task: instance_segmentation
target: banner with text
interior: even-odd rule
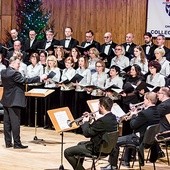
[[[166,37],[170,38],[170,0],[148,0],[148,5],[147,22],[147,32],[149,32],[151,33],[153,37],[155,37],[160,34],[162,34]]]

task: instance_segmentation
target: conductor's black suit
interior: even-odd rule
[[[26,106],[26,100],[24,90],[24,83],[33,83],[38,82],[40,81],[40,77],[28,78],[23,77],[20,72],[11,67],[6,68],[8,69],[2,70],[1,74],[2,82],[4,89],[2,98],[1,102],[4,108],[4,133],[6,146],[7,146],[11,145],[12,141],[12,135],[13,137],[14,143],[14,147],[17,146],[21,145],[20,136],[20,117],[21,109]]]

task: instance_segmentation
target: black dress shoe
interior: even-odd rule
[[[165,157],[165,154],[162,150],[158,152],[158,159],[161,158]]]
[[[6,144],[6,148],[10,148],[14,146],[13,145],[11,142],[10,144]]]
[[[104,166],[106,167],[101,167],[101,170],[117,170],[119,168],[117,166],[113,166],[109,164],[110,165]]]
[[[122,161],[122,166],[129,167],[130,167],[130,163],[125,161]]]
[[[27,146],[25,146],[21,144],[17,145],[14,145],[14,149],[25,149],[29,147]]]

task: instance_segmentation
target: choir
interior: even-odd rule
[[[102,96],[108,96],[117,102],[125,112],[128,112],[130,103],[134,104],[140,102],[141,94],[136,88],[141,82],[145,82],[155,87],[170,86],[169,82],[170,76],[170,49],[164,46],[165,38],[163,35],[157,35],[156,44],[152,43],[152,35],[148,32],[144,34],[144,45],[137,45],[133,43],[134,39],[134,35],[131,33],[126,34],[126,42],[118,45],[113,41],[113,35],[109,32],[104,33],[104,42],[101,46],[99,42],[94,40],[94,35],[93,31],[89,30],[85,33],[86,40],[81,43],[81,49],[78,40],[72,38],[73,31],[71,27],[65,27],[65,39],[59,40],[54,39],[54,33],[51,29],[46,31],[46,38],[41,41],[37,41],[35,30],[30,30],[28,39],[26,41],[19,39],[16,29],[11,30],[11,39],[4,48],[0,49],[0,71],[8,66],[8,61],[10,57],[17,56],[21,62],[19,70],[24,77],[30,78],[36,76],[40,76],[43,74],[50,75],[48,79],[44,81],[44,88],[52,88],[56,90],[57,95],[54,96],[58,99],[52,99],[53,107],[64,107],[68,105],[75,119],[83,115],[81,114],[88,109],[86,100],[99,98]],[[77,79],[75,83],[69,81],[77,74],[83,77],[81,80]],[[122,93],[116,93],[112,88],[108,90],[112,85],[116,86],[117,88],[122,89]],[[90,45],[92,45],[90,49],[86,48]],[[123,132],[125,134],[131,132]]]

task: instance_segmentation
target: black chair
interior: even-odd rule
[[[99,154],[83,155],[79,156],[78,159],[77,166],[79,163],[81,158],[85,158],[86,157],[92,159],[92,164],[91,169],[92,169],[96,170],[96,166],[94,165],[98,162],[97,161],[108,156],[115,147],[118,139],[119,133],[120,132],[116,131],[114,132],[109,132],[105,133],[102,137],[102,142],[101,142]]]
[[[122,163],[123,157],[125,153],[125,150],[131,148],[135,150],[138,155],[138,159],[139,165],[140,170],[141,170],[141,163],[139,158],[141,157],[140,150],[142,148],[146,149],[150,149],[155,143],[156,142],[155,137],[156,135],[159,131],[159,126],[160,128],[159,124],[156,124],[148,126],[144,135],[144,136],[143,140],[141,144],[136,146],[135,144],[126,144],[122,146],[124,147],[123,150],[122,155],[120,159],[119,168],[119,170]],[[136,156],[135,155],[133,159],[132,161],[133,161],[132,166],[133,168],[134,162],[136,160]],[[154,170],[155,170],[155,162],[153,162]]]
[[[158,143],[163,144],[164,144],[166,150],[166,154],[168,163],[169,166],[170,164],[170,162],[168,152],[168,146],[170,142],[170,130],[169,130],[156,134],[155,138]]]

